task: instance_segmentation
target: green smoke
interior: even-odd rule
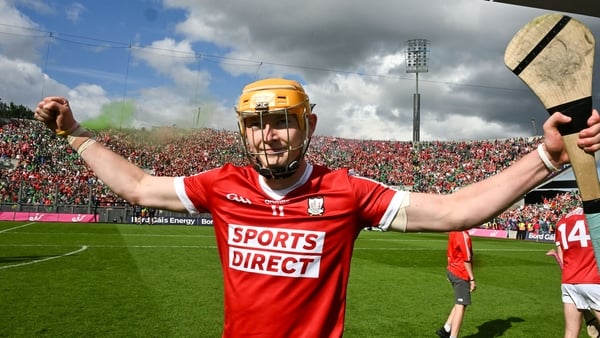
[[[131,126],[133,119],[135,110],[135,106],[133,100],[126,100],[124,101],[116,101],[102,106],[100,115],[94,118],[85,121],[81,124],[86,128],[94,130],[111,129],[117,129],[129,127]]]

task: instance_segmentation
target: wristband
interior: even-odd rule
[[[538,145],[537,150],[539,156],[542,161],[547,169],[551,172],[554,173],[560,171],[560,169],[556,168],[551,162],[548,157],[545,151],[542,143]]]
[[[74,140],[77,138],[75,137],[81,136],[88,131],[84,128],[78,125],[77,124],[77,128],[75,129],[66,137],[69,144],[72,145]]]
[[[89,138],[85,141],[78,147],[77,152],[80,156],[82,155],[85,150],[87,150],[88,147],[93,144],[97,141],[91,138]]]
[[[69,135],[75,137],[80,136],[86,132],[88,131],[83,127],[78,124],[77,123],[77,127],[71,131]]]
[[[471,279],[468,281],[472,282],[475,282],[475,279]]]
[[[68,131],[62,130],[55,132],[56,135],[60,137],[67,137],[70,135],[71,135],[80,128],[81,128],[80,124],[76,122]],[[78,136],[76,135],[74,135],[74,136]]]

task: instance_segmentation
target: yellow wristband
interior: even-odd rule
[[[67,137],[74,134],[74,132],[81,128],[82,128],[79,123],[76,122],[68,131],[63,130],[55,131],[55,134],[60,137]],[[73,135],[76,136],[78,135]]]

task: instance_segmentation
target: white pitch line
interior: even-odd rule
[[[33,222],[29,223],[15,227],[2,230],[0,232],[1,233],[7,232],[13,230],[27,226],[31,225],[36,223],[37,222]]]
[[[86,245],[87,249],[96,248],[153,248],[183,248],[206,249],[217,249],[217,245]],[[6,244],[0,243],[0,247],[71,247],[66,245],[42,244],[20,244],[8,243]]]
[[[218,247],[213,245],[213,246],[209,245],[205,246],[199,245],[121,245],[123,246],[115,245],[94,245],[90,247],[97,248],[180,248],[187,249],[185,248],[202,249],[215,249]]]
[[[49,235],[58,236],[69,235],[100,236],[111,236],[134,237],[174,237],[197,238],[214,238],[214,235],[198,235],[176,234],[154,234],[132,233],[106,233],[72,232],[65,233],[51,232],[13,232],[14,234],[25,235]],[[17,227],[10,229],[5,230],[10,230],[18,228]]]
[[[448,248],[414,248],[392,247],[355,247],[354,250],[378,250],[401,251],[446,251]],[[528,249],[508,248],[504,249],[500,248],[488,248],[490,249],[482,248],[474,248],[474,252],[484,251],[493,252],[547,252],[547,249]]]
[[[217,246],[213,245],[88,245],[87,248],[135,248],[143,248],[182,249],[217,249]],[[395,247],[355,247],[354,250],[392,251],[445,251],[447,248],[417,248]],[[534,248],[530,249],[508,248],[477,248],[473,251],[502,252],[546,252],[548,249]],[[6,244],[0,243],[0,247],[65,247],[65,245],[37,244],[13,244],[15,243]]]
[[[4,269],[9,268],[16,267],[33,264],[42,262],[54,259],[65,257],[71,255],[76,254],[85,250],[89,247],[85,245],[79,249],[62,255],[50,257],[42,259],[35,260],[23,263],[16,264],[4,266],[0,266],[0,269]]]

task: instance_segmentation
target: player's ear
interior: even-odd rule
[[[310,114],[308,117],[309,136],[310,137],[312,136],[316,128],[317,120],[317,115],[313,114]]]

